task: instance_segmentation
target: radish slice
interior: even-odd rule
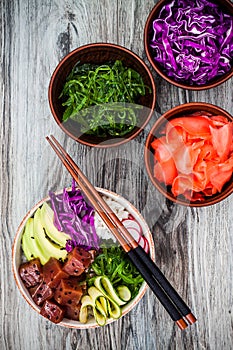
[[[129,232],[135,241],[138,243],[141,237],[140,233],[134,228],[130,227],[126,227]]]
[[[145,236],[141,236],[141,244],[140,244],[147,254],[149,251],[149,244]]]
[[[130,219],[131,220],[135,220],[132,214],[129,214],[127,219],[123,219],[125,220]]]
[[[146,253],[150,252],[149,251],[149,244],[147,240],[144,236],[140,236],[140,238],[138,242],[137,243],[143,248]]]
[[[149,251],[149,244],[145,236],[142,235],[142,232],[141,227],[137,221],[129,219],[123,219],[122,222],[123,224],[132,236],[134,239],[145,251],[147,254]]]
[[[149,253],[149,244],[147,239],[145,239],[147,238],[143,236],[143,237],[145,244],[144,249],[146,253]]]
[[[138,242],[137,242],[145,251],[145,244],[144,237],[142,236],[140,236],[140,238]]]
[[[133,220],[129,219],[123,219],[122,222],[126,228],[133,228],[137,230],[141,235],[142,231],[140,224],[136,221],[137,220],[131,219]]]

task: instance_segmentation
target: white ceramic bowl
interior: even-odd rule
[[[49,201],[49,196],[40,201],[32,208],[28,212],[20,224],[17,230],[12,249],[12,267],[15,280],[18,288],[22,295],[31,307],[40,314],[40,307],[36,305],[32,298],[27,289],[24,285],[21,279],[18,271],[19,267],[22,262],[22,257],[21,240],[24,228],[26,223],[29,218],[33,216],[35,212],[45,201]],[[147,239],[149,244],[150,250],[150,255],[153,261],[155,258],[154,243],[152,235],[147,224],[142,216],[136,208],[128,201],[126,199],[115,193],[105,189],[97,188],[98,192],[115,200],[124,206],[127,211],[138,221],[142,228],[142,232]],[[72,320],[65,318],[58,325],[70,328],[83,329],[99,327],[94,318],[89,320],[85,325],[77,321]],[[122,315],[121,317],[125,315],[135,307],[142,298],[145,293],[148,286],[144,281],[138,294],[135,298],[125,305],[122,309]],[[117,321],[112,318],[108,318],[106,324],[107,324]]]

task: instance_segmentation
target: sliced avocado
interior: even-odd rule
[[[53,257],[59,260],[64,260],[67,256],[67,251],[56,244],[50,241],[51,240],[47,237],[42,224],[41,219],[41,210],[42,209],[38,208],[35,213],[34,216],[34,233],[35,239],[46,257],[48,262],[50,257]]]
[[[49,205],[49,204],[45,202],[42,206],[41,209],[41,213],[40,218],[41,216],[41,222],[46,232],[46,233],[50,238],[52,240],[56,243],[62,247],[65,247],[66,243],[67,240],[70,239],[70,236],[61,231],[58,230],[55,226],[53,222],[54,218],[54,213],[52,209]]]
[[[22,248],[27,260],[31,260],[34,258],[39,258],[42,264],[45,264],[47,261],[47,259],[44,255],[40,247],[37,243],[34,236],[34,220],[33,218],[29,218],[26,223],[24,231],[22,238]]]
[[[30,236],[32,232],[33,234],[33,219],[31,218],[29,218],[26,223],[22,237],[22,248],[27,260],[30,260],[34,258],[34,255],[33,250],[31,246],[32,237]]]

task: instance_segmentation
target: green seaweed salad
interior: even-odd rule
[[[78,122],[82,133],[93,135],[100,137],[117,136],[122,137],[134,129],[138,122],[137,111],[143,107],[136,104],[140,96],[145,96],[147,88],[151,92],[149,87],[145,85],[140,74],[131,68],[124,66],[121,60],[117,60],[111,64],[111,62],[100,65],[90,63],[80,64],[80,61],[76,64],[67,78],[61,94],[62,104],[65,108],[63,116],[63,123],[70,119]]]
[[[127,286],[131,293],[131,300],[137,295],[142,284],[144,280],[141,275],[136,268],[125,254],[124,250],[119,246],[111,246],[109,247],[102,245],[100,254],[96,257],[89,270],[87,281],[89,287],[93,285],[96,278],[96,276],[107,276],[115,289],[120,286],[123,285]]]

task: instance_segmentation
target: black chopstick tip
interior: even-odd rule
[[[188,325],[184,320],[182,317],[181,319],[177,320],[176,323],[181,330],[183,330],[187,328],[188,326]]]
[[[196,317],[191,313],[185,316],[185,317],[189,323],[191,325],[197,321]]]
[[[187,322],[182,318],[178,320],[177,319],[176,323],[181,330],[183,330],[187,328],[188,326]],[[185,316],[185,318],[189,323],[191,325],[197,321],[197,320],[193,314],[191,313],[189,313],[189,314]]]

